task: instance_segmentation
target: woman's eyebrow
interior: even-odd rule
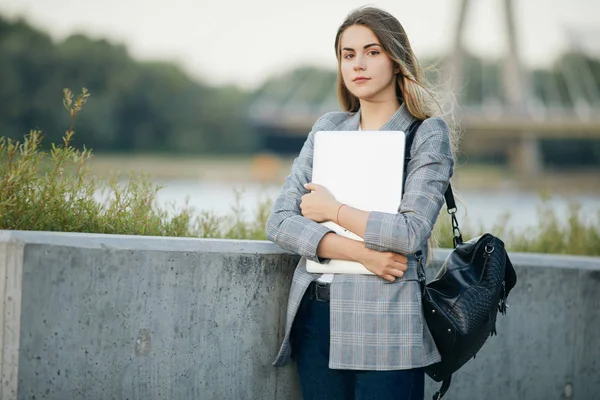
[[[364,46],[363,49],[366,49],[370,47],[377,46],[381,46],[377,43],[371,43]],[[341,50],[350,51],[355,51],[353,50],[355,49],[346,47]]]

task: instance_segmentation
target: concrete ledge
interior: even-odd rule
[[[1,399],[193,399],[300,399],[294,366],[277,369],[271,366],[282,336],[287,296],[297,257],[268,242],[17,231],[0,231],[0,269],[5,279],[0,288],[2,307],[0,314]],[[536,399],[540,398],[593,399],[600,391],[600,266],[600,258],[530,254],[510,254],[520,279],[509,299],[509,314],[499,317],[498,336],[491,337],[479,354],[456,374],[447,399]],[[433,276],[449,250],[436,250],[435,261],[428,274]],[[425,392],[429,398],[439,385],[428,379]]]

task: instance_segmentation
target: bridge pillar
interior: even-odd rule
[[[510,168],[521,177],[527,179],[533,179],[540,176],[543,171],[543,160],[539,140],[533,132],[523,132],[512,144],[509,149],[509,157],[508,157]]]

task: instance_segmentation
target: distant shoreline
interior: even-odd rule
[[[265,184],[281,184],[289,172],[293,159],[261,154],[253,156],[193,157],[187,156],[183,157],[151,155],[119,155],[95,154],[88,164],[92,174],[103,177],[108,177],[115,173],[126,174],[146,174],[156,180],[188,180],[234,182],[251,182]],[[506,190],[520,190],[562,195],[577,194],[600,194],[600,168],[584,170],[562,171],[546,171],[534,179],[526,180],[521,178],[507,168],[501,166],[477,164],[463,165],[456,165],[453,183],[456,187],[466,190],[474,190],[479,189],[487,191]]]

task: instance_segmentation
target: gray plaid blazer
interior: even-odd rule
[[[427,242],[444,200],[443,196],[453,172],[453,162],[450,145],[448,127],[441,118],[429,118],[421,124],[413,142],[404,195],[397,214],[370,212],[364,238],[365,246],[370,249],[400,253],[408,256],[408,269],[403,277],[392,284],[377,276],[367,275],[335,274],[331,284],[330,321],[331,328],[329,366],[333,369],[376,370],[392,370],[422,367],[440,361],[440,355],[424,320],[414,254],[419,250],[427,255]],[[358,130],[360,113],[330,112],[317,119],[286,179],[266,224],[267,239],[301,256],[293,277],[289,296],[284,339],[274,363],[277,367],[290,362],[292,351],[289,337],[293,321],[308,285],[320,275],[306,272],[306,258],[323,263],[329,261],[316,256],[317,246],[324,235],[331,231],[327,228],[302,216],[299,206],[302,196],[308,192],[302,185],[311,181],[314,133],[318,131]],[[380,130],[406,130],[415,119],[403,104]]]

